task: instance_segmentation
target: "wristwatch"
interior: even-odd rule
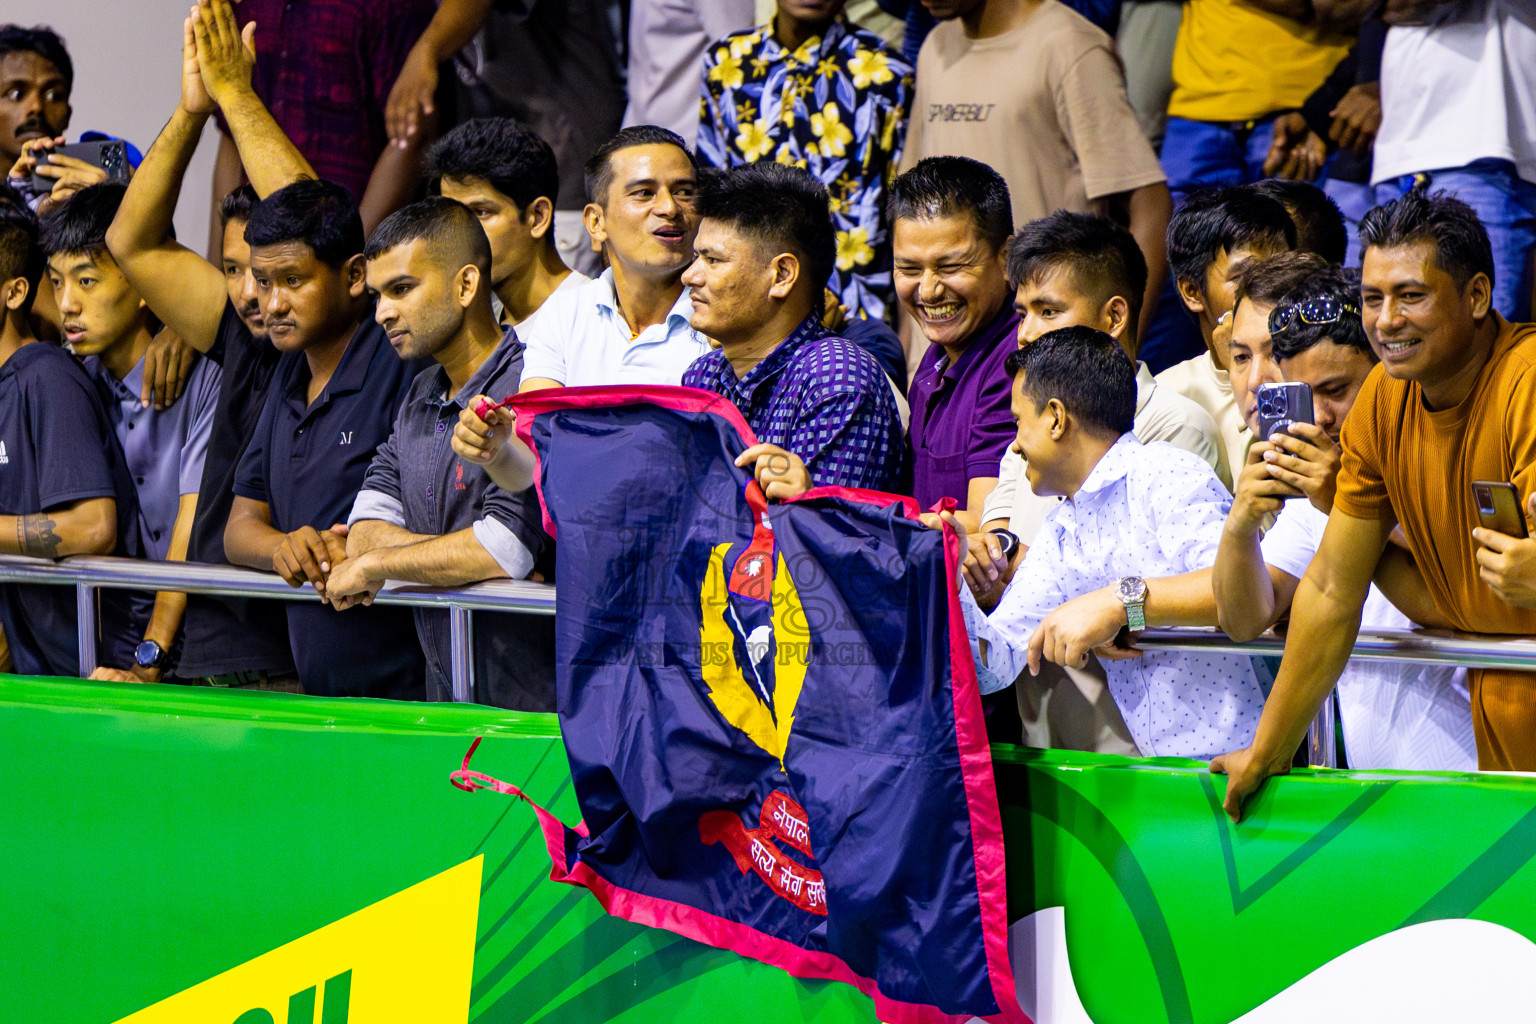
[[[989,531],[998,538],[1002,549],[1003,560],[1010,563],[1020,544],[1019,537],[1005,528],[997,528]]]
[[[167,660],[167,653],[159,643],[153,640],[145,640],[136,646],[135,657],[136,665],[141,668],[163,668]]]
[[[1127,620],[1127,629],[1133,633],[1145,629],[1145,603],[1148,590],[1145,580],[1139,577],[1132,576],[1121,579],[1117,586],[1117,595],[1126,608]]]

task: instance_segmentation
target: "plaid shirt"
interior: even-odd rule
[[[683,375],[682,385],[707,390],[727,398],[738,408],[760,441],[775,444],[799,456],[806,463],[814,485],[890,490],[897,482],[902,450],[902,429],[890,383],[871,355],[843,338],[828,335],[813,315],[743,377],[738,377],[721,349],[698,358]]]
[[[283,131],[311,163],[321,178],[343,184],[360,202],[374,166],[388,141],[383,118],[386,100],[407,55],[436,11],[434,0],[243,0],[235,9],[240,26],[256,21],[254,88]]]

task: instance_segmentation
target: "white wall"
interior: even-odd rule
[[[0,5],[0,21],[51,27],[63,37],[75,65],[72,117],[66,137],[74,142],[82,131],[95,129],[128,139],[146,152],[174,109],[179,97],[182,25],[191,5],[187,0],[5,0]],[[188,172],[174,221],[179,239],[199,253],[206,251],[216,129],[210,124]]]

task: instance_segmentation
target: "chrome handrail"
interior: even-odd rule
[[[275,574],[224,565],[143,560],[100,556],[73,556],[56,561],[0,553],[0,581],[76,586],[78,615],[78,649],[82,675],[89,675],[96,665],[94,599],[95,589],[136,589],[317,602],[320,596],[310,587],[292,588]],[[432,588],[391,582],[382,587],[374,602],[419,607],[445,607],[450,615],[450,677],[454,701],[471,701],[474,694],[471,612],[484,611],[553,615],[555,607],[554,585],[524,581],[489,581],[452,589]]]
[[[83,675],[95,667],[94,590],[101,588],[164,590],[227,596],[319,601],[312,587],[292,588],[275,574],[228,566],[79,555],[54,561],[0,553],[0,581],[75,586],[80,613],[79,648]],[[375,599],[377,603],[448,608],[450,615],[451,676],[455,701],[473,700],[472,613],[479,610],[553,616],[555,609],[555,586],[527,581],[489,581],[456,588],[433,588],[393,582],[385,585]],[[1536,640],[1415,631],[1361,631],[1351,657],[1360,660],[1471,667],[1536,669]],[[1285,640],[1269,635],[1240,643],[1213,629],[1149,629],[1139,635],[1138,646],[1146,649],[1280,656]],[[1309,746],[1314,764],[1334,765],[1336,758],[1333,737],[1334,699],[1331,694],[1309,730]]]

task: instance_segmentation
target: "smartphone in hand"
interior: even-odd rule
[[[126,183],[131,178],[126,146],[122,140],[98,140],[61,146],[38,154],[39,166],[51,163],[51,154],[58,154],[74,158],[100,168],[107,173],[109,179]],[[54,179],[39,175],[34,171],[31,184],[35,193],[50,193],[56,183]]]
[[[1518,492],[1513,484],[1505,482],[1472,481],[1472,489],[1481,527],[1506,535],[1524,539],[1529,535]]]

